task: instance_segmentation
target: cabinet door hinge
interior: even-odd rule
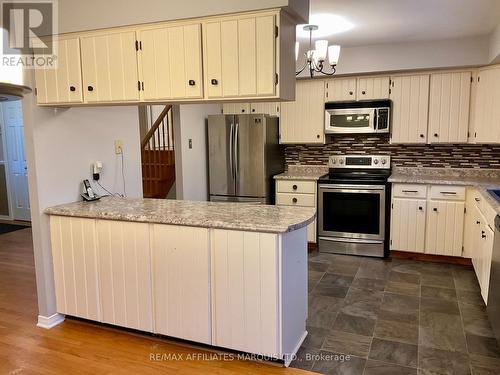
[[[37,95],[37,89],[35,86],[34,93],[36,97]]]
[[[391,209],[395,208],[394,207],[394,204],[392,202],[391,204]]]
[[[141,83],[142,82],[138,81],[138,91],[141,91]]]
[[[141,84],[141,88],[143,92],[144,90],[144,83],[142,80]]]
[[[477,81],[480,82],[480,76],[478,76]]]
[[[464,213],[467,213],[467,209],[468,208],[464,207]]]
[[[477,132],[475,132],[474,135],[475,138],[477,138]]]
[[[142,41],[139,41],[139,49],[142,50]]]
[[[471,83],[473,83],[474,79],[471,75]]]
[[[279,77],[277,73],[275,75],[275,85],[278,85],[279,79]]]
[[[389,92],[390,95],[392,93],[392,89],[390,87]]]
[[[393,242],[391,238],[390,242],[391,246]]]
[[[275,37],[278,38],[279,34],[279,29],[277,25],[275,27]]]
[[[139,49],[139,43],[136,39],[135,44],[135,48],[137,52]]]

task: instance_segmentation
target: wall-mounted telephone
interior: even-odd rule
[[[85,201],[92,201],[100,199],[100,198],[101,197],[94,193],[94,192],[92,188],[88,179],[84,179],[86,180],[83,180],[83,186],[85,191],[86,192],[81,194]]]

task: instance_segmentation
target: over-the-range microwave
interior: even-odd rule
[[[390,130],[390,124],[391,100],[377,100],[375,101],[343,102],[330,102],[325,104],[325,134],[349,134],[372,133],[388,133]]]

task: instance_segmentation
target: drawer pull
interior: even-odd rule
[[[298,188],[298,186],[294,184],[292,187],[293,190],[297,190]]]
[[[440,194],[449,195],[455,195],[458,193],[454,192],[443,191],[439,193],[442,193]]]
[[[476,197],[477,198],[474,198],[476,202],[480,202],[480,199]]]
[[[188,82],[189,86],[195,86],[195,80],[189,80]]]
[[[93,86],[89,86],[87,87],[88,91],[93,91],[94,90]]]
[[[75,92],[76,91],[76,87],[74,86],[70,86],[70,90],[71,92]]]
[[[477,222],[476,220],[476,224],[478,224],[478,225],[482,223],[478,220]]]
[[[218,80],[216,79],[211,79],[211,84],[214,85],[218,85]]]
[[[403,193],[418,193],[418,191],[416,190],[402,190]]]
[[[294,197],[292,200],[293,203],[297,203],[297,198]]]

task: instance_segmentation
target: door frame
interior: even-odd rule
[[[4,153],[3,157],[4,161],[0,160],[0,165],[4,165],[6,178],[7,191],[7,195],[9,215],[0,215],[0,219],[4,220],[8,220],[10,221],[14,220],[13,215],[12,195],[12,191],[10,177],[10,171],[7,154],[6,129],[5,125],[3,105],[0,105],[0,130],[2,137],[2,144]]]

